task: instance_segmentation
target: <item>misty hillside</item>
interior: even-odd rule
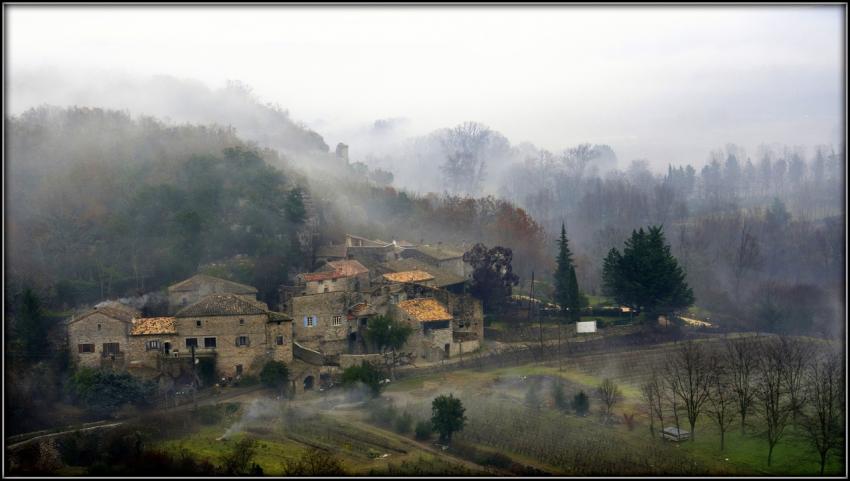
[[[232,129],[191,125],[173,126],[149,117],[132,118],[123,112],[83,108],[63,109],[43,107],[7,120],[8,171],[7,284],[30,283],[50,292],[67,305],[117,295],[139,294],[195,272],[199,263],[243,254],[259,258],[285,275],[288,264],[301,262],[295,235],[305,215],[295,177],[269,165],[283,162],[274,151],[259,151],[236,137]],[[281,279],[254,279],[268,293]]]
[[[285,154],[327,153],[330,149],[320,135],[292,119],[287,111],[277,105],[262,102],[246,84],[231,80],[224,88],[213,89],[199,81],[162,75],[144,78],[114,73],[83,79],[66,79],[61,84],[53,82],[53,77],[34,73],[18,80],[13,86],[25,105],[40,105],[45,103],[64,106],[79,106],[126,110],[136,114],[151,116],[177,123],[214,124],[233,127],[244,140],[257,142],[260,146],[273,148]]]

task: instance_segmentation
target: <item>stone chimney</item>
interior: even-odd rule
[[[342,143],[338,143],[336,150],[336,157],[343,159],[347,164],[349,161],[349,146]]]

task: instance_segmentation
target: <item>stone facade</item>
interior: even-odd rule
[[[293,318],[293,327],[294,335],[298,342],[305,347],[333,355],[348,351],[349,344],[349,337],[359,329],[357,318],[349,319],[348,311],[349,307],[363,300],[363,296],[357,293],[345,292],[329,292],[295,297],[290,300],[288,315]]]
[[[112,303],[97,307],[83,312],[69,320],[66,324],[69,347],[74,365],[94,368],[105,367],[123,369],[126,365],[126,354],[129,348],[128,342],[133,318],[140,315],[139,311],[130,307]]]
[[[196,343],[195,356],[212,355],[216,357],[216,370],[218,375],[235,377],[240,374],[258,374],[265,362],[274,359],[286,362],[292,360],[292,338],[291,329],[292,323],[288,321],[269,324],[268,314],[248,314],[209,316],[197,316],[181,317],[179,313],[175,321],[178,334],[176,343],[171,350],[171,355],[177,357],[191,356],[191,344]],[[275,335],[284,335],[282,346],[276,343]]]

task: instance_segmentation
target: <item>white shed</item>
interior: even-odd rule
[[[584,321],[576,323],[576,333],[595,333],[597,330],[597,325],[596,320],[592,321]]]

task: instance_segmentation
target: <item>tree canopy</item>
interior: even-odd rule
[[[511,248],[499,246],[488,249],[484,244],[478,243],[463,255],[463,260],[471,265],[473,269],[473,281],[471,289],[473,295],[482,299],[485,312],[500,312],[504,307],[506,300],[512,291],[512,286],[517,285],[520,277],[513,273],[511,264],[513,256]]]
[[[439,433],[441,442],[450,442],[453,432],[462,431],[467,421],[465,414],[465,410],[460,399],[456,398],[450,393],[448,396],[442,395],[434,399],[432,403],[432,416],[431,420],[434,430]]]
[[[669,245],[666,244],[661,226],[650,226],[647,232],[642,229],[632,232],[630,239],[626,240],[622,255],[616,248],[612,248],[604,260],[603,279],[606,294],[611,295],[621,304],[644,310],[651,316],[657,313],[666,313],[692,305],[694,301],[693,293],[686,281],[685,273],[671,253]]]

